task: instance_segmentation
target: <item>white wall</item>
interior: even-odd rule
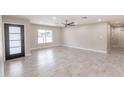
[[[61,45],[62,41],[62,33],[61,28],[57,27],[43,26],[44,25],[31,24],[30,27],[30,42],[31,40],[30,44],[32,49],[37,49],[46,47],[59,46]],[[40,29],[51,30],[53,31],[53,43],[42,44],[38,44],[38,33],[36,32]]]
[[[109,23],[108,25],[108,29],[107,34],[107,49],[109,53],[111,50],[111,35],[112,27]]]
[[[99,23],[97,24],[92,24],[84,25],[80,26],[68,27],[64,29],[63,30],[63,43],[65,46],[69,46],[77,48],[85,49],[99,52],[107,52],[107,41],[108,43],[107,38],[108,24],[106,23]]]
[[[0,77],[1,77],[3,73],[2,74],[3,70],[3,48],[2,35],[2,18],[0,14]]]
[[[25,19],[18,18],[9,16],[4,16],[2,17],[3,23],[3,29],[4,27],[4,23],[5,23],[17,24],[24,25],[25,29],[24,28],[25,34],[25,54],[26,56],[31,55],[30,44],[30,30],[29,32],[30,28],[30,24],[29,20]],[[4,29],[3,30],[4,32]]]
[[[112,43],[112,47],[115,47],[124,48],[124,27],[114,27],[112,31],[112,38],[111,39]]]

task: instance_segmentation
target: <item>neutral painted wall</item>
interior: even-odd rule
[[[111,39],[112,43],[112,47],[115,47],[124,48],[124,27],[114,27],[112,31],[112,38]]]
[[[109,53],[111,50],[111,35],[112,27],[109,23],[107,27],[108,27],[107,31],[108,29],[107,34],[107,49]]]
[[[4,16],[2,17],[3,23],[3,29],[4,27],[4,23],[18,24],[23,25],[24,25],[25,29],[24,28],[25,34],[25,54],[26,56],[31,55],[30,42],[30,30],[29,32],[30,28],[30,24],[29,20],[25,19],[19,18],[8,16]],[[4,29],[3,30],[4,32]]]
[[[77,48],[85,49],[94,51],[103,52],[107,52],[107,41],[108,43],[107,38],[108,24],[106,23],[100,23],[96,24],[92,24],[84,25],[80,26],[68,27],[64,29],[63,30],[63,43],[65,46],[69,46]]]
[[[0,14],[0,77],[1,77],[3,73],[2,74],[3,70],[3,46],[2,33],[2,18]]]
[[[34,24],[31,24],[30,27],[30,44],[32,49],[36,49],[48,47],[56,46],[60,46],[62,42],[62,33],[61,28],[57,27],[46,26]],[[38,33],[36,32],[40,29],[51,30],[53,31],[53,43],[42,44],[38,44]]]

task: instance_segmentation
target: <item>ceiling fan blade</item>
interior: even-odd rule
[[[68,25],[71,26],[76,26],[74,25]]]
[[[67,24],[70,25],[74,24],[74,22],[73,22],[69,23]]]
[[[70,22],[69,24],[68,20],[65,20],[65,23],[61,23],[66,27],[71,26],[75,26],[75,22]]]

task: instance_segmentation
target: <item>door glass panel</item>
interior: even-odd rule
[[[21,47],[18,47],[14,48],[10,48],[10,55],[15,54],[21,53]]]
[[[23,25],[9,24],[5,24],[4,27],[5,32],[4,30],[5,34],[5,46],[6,50],[5,48],[6,56],[6,60],[12,59],[20,57],[24,57],[25,56],[25,52],[24,37],[24,26]]]
[[[20,47],[21,45],[21,41],[10,41],[9,44],[10,42],[10,47],[18,47],[16,46]]]
[[[9,40],[21,40],[21,35],[19,34],[9,34]]]
[[[21,33],[21,31],[20,27],[14,27],[10,26],[9,29],[9,33]]]

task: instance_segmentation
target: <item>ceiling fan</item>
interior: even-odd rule
[[[62,23],[65,27],[70,26],[75,26],[77,24],[74,22],[70,22],[67,20],[65,20],[65,23]]]

